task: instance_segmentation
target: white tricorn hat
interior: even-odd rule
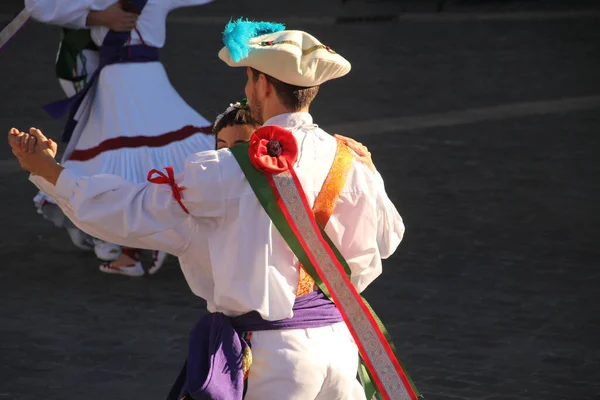
[[[295,30],[285,30],[285,26],[277,23],[244,21],[240,18],[236,21],[229,21],[223,33],[223,41],[225,45],[219,52],[219,58],[232,67],[251,67],[288,84],[303,87],[313,87],[330,80],[344,76],[350,71],[351,65],[346,59],[308,33]]]

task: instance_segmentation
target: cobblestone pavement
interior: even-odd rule
[[[358,137],[368,145],[407,226],[407,236],[396,254],[384,263],[384,274],[365,294],[388,327],[413,378],[427,399],[483,399],[590,400],[600,398],[600,303],[599,240],[600,107],[511,118],[499,115],[492,119],[382,135],[360,131]],[[3,228],[0,232],[0,256],[4,262],[0,272],[0,400],[67,399],[163,399],[184,358],[190,326],[204,310],[204,302],[190,294],[174,258],[155,276],[135,279],[100,274],[94,256],[75,250],[66,236],[38,216],[30,203],[35,191],[11,160],[7,146],[0,146],[0,197]],[[594,16],[558,19],[475,21],[410,21],[398,23],[330,25],[317,21],[304,27],[353,61],[353,71],[345,80],[325,85],[314,107],[315,118],[326,128],[344,123],[417,116],[516,103],[600,95],[599,68],[600,19]],[[0,54],[1,129],[34,125],[58,135],[62,125],[46,117],[39,106],[61,95],[52,73],[58,30],[30,23]],[[209,118],[242,95],[243,73],[226,68],[215,57],[220,45],[218,23],[179,22],[171,23],[164,61],[173,83],[190,104]],[[251,2],[242,2],[233,12],[218,1],[206,8],[206,15],[228,18],[250,9]],[[272,15],[292,15],[275,2],[263,0],[265,11]],[[175,17],[204,15],[201,7],[189,13],[178,11]],[[5,3],[0,13],[17,10],[15,3]]]

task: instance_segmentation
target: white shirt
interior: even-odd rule
[[[104,10],[113,4],[118,0],[25,0],[25,8],[36,21],[77,29],[87,28],[86,21],[89,12]],[[172,9],[206,4],[214,0],[149,0],[138,19],[137,27],[146,45],[160,48],[164,47],[166,36],[166,16]],[[100,47],[109,28],[102,26],[89,27],[93,41]],[[131,40],[129,44],[141,44],[142,42],[137,32],[134,29],[131,33]]]
[[[193,292],[207,301],[209,311],[233,316],[256,310],[268,321],[291,317],[298,282],[299,262],[276,229],[254,194],[236,160],[228,149],[192,154],[185,162],[184,172],[176,178],[178,184],[186,188],[182,193],[183,203],[190,213],[186,214],[175,200],[169,185],[147,184],[132,184],[115,175],[78,176],[66,168],[61,174],[55,188],[39,177],[29,178],[42,190],[55,199],[71,220],[83,230],[94,236],[127,246],[162,250],[178,256],[187,281]],[[396,249],[403,237],[404,226],[399,213],[386,195],[382,178],[355,159],[352,164],[336,208],[325,229],[348,263],[352,273],[351,280],[360,293],[382,272],[381,259],[389,257]],[[337,146],[335,139],[313,124],[312,117],[306,113],[279,114],[264,125],[277,125],[292,131],[298,142],[299,156],[294,169],[312,207],[332,164]]]

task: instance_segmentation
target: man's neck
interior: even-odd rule
[[[302,109],[298,110],[291,110],[284,107],[280,105],[279,105],[269,110],[265,110],[263,113],[263,123],[267,121],[276,116],[289,113],[300,112],[304,112],[308,113],[309,111],[309,107],[306,107]]]

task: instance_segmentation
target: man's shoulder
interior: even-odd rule
[[[315,135],[316,136],[320,139],[333,146],[337,141],[333,135],[333,133],[330,133],[324,129],[319,126],[315,124],[315,125],[310,126],[303,129],[306,132],[310,132],[310,133]]]
[[[366,165],[358,160],[358,156],[354,151],[334,137],[337,132],[330,133],[317,126],[314,130],[315,134],[320,138],[325,145],[332,148],[336,148],[341,145],[348,149],[352,157],[351,165],[347,172],[344,192],[357,194],[364,193],[372,193],[372,184],[374,180],[374,174]]]

